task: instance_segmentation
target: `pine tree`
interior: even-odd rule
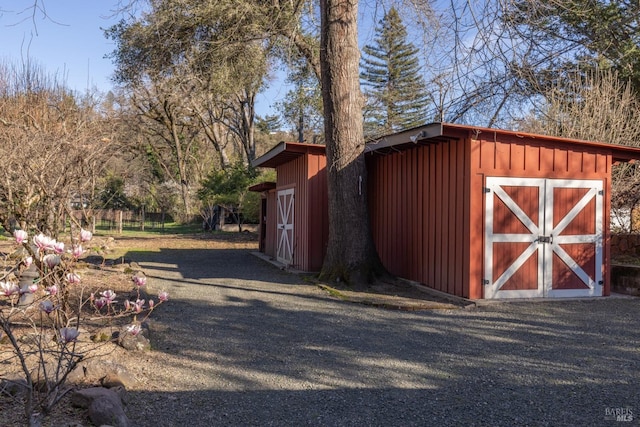
[[[363,57],[360,76],[366,101],[365,112],[365,132],[369,137],[425,124],[425,109],[428,103],[425,84],[420,72],[420,65],[417,55],[419,50],[412,44],[407,42],[407,31],[396,9],[392,7],[385,15],[377,27],[373,45],[366,45],[363,49]]]

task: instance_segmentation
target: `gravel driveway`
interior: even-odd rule
[[[163,369],[152,368],[153,388],[131,392],[130,417],[139,426],[305,426],[563,426],[621,425],[611,413],[627,414],[625,425],[638,425],[640,414],[640,299],[634,298],[497,304],[470,310],[406,312],[388,310],[334,300],[318,288],[255,257],[245,250],[168,249],[145,257],[133,255],[147,273],[151,287],[169,290],[172,300],[153,314],[152,338],[156,351],[146,360],[151,364],[163,362]]]

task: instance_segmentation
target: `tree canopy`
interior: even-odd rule
[[[363,47],[363,59],[361,65],[361,82],[365,88],[365,123],[368,133],[372,136],[417,126],[426,123],[426,107],[429,103],[418,57],[419,50],[407,41],[407,31],[396,9],[392,7],[378,24],[373,42]]]

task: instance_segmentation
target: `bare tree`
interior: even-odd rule
[[[544,102],[532,117],[522,123],[521,128],[528,131],[577,139],[601,141],[607,143],[622,145],[640,146],[640,122],[637,118],[640,111],[640,103],[637,95],[632,89],[631,81],[622,81],[617,72],[609,70],[600,71],[596,70],[586,74],[576,71],[568,75],[545,93]],[[625,163],[614,166],[612,173],[612,208],[614,215],[621,217],[628,216],[632,219],[640,203],[640,169],[634,164]],[[630,229],[624,231],[634,231],[633,221],[629,221]]]
[[[198,146],[198,136],[199,128],[192,118],[185,109],[184,99],[188,99],[191,95],[189,88],[172,81],[154,81],[142,86],[138,86],[130,94],[131,102],[138,114],[140,128],[147,136],[149,142],[148,146],[155,154],[166,175],[179,184],[181,200],[185,219],[191,215],[191,184],[190,164],[192,160],[194,151]]]
[[[96,177],[100,175],[106,162],[114,153],[113,129],[110,122],[96,110],[96,105],[90,96],[79,99],[49,76],[40,68],[28,62],[19,66],[0,63],[0,146],[4,155],[0,158],[0,221],[6,229],[33,227],[56,235],[64,225],[63,220],[73,201],[85,199],[94,192]]]

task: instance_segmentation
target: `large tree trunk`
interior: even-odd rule
[[[363,101],[359,81],[359,51],[357,33],[357,0],[321,0],[321,47],[320,54],[322,91],[324,106],[328,172],[328,195],[329,235],[327,251],[322,270],[322,278],[334,280],[345,280],[354,285],[361,285],[371,281],[382,268],[371,237],[367,204],[367,184],[364,157],[364,143],[362,109]]]

